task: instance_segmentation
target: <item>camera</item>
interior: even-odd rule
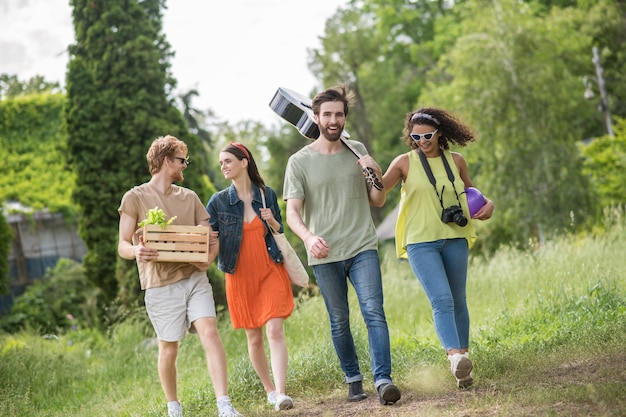
[[[464,216],[462,208],[459,206],[454,205],[443,209],[442,214],[442,222],[447,223],[453,222],[459,226],[464,227],[468,223],[468,219]]]

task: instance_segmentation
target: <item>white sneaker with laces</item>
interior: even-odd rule
[[[268,394],[267,395],[267,400],[268,404],[273,405],[277,404],[276,403],[276,391],[273,391]]]
[[[457,381],[457,386],[460,388],[466,388],[472,385],[473,379],[471,373],[473,366],[468,353],[460,354],[462,353],[456,353],[452,355],[447,355],[450,362],[451,370]]]
[[[293,400],[288,396],[284,394],[278,394],[276,397],[275,409],[276,411],[292,409],[294,405],[293,404]]]
[[[218,404],[218,413],[219,417],[243,417],[243,415],[238,412],[232,405],[229,401],[228,403],[222,404]]]
[[[181,404],[178,402],[170,402],[172,403],[168,403],[168,416],[171,417],[183,417],[183,413]]]

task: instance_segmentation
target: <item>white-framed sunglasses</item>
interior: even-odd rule
[[[423,138],[427,141],[428,141],[432,140],[434,136],[438,131],[438,129],[435,130],[435,131],[423,134],[411,133],[410,135],[413,140],[417,142],[418,141]]]

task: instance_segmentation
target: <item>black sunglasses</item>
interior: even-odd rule
[[[174,158],[179,160],[182,163],[186,165],[188,165],[190,164],[190,160],[188,156],[183,158],[184,157],[180,157],[174,156]]]

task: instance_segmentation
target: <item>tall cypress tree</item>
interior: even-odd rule
[[[117,209],[125,191],[150,179],[145,155],[152,140],[161,135],[172,134],[187,142],[192,158],[203,150],[198,138],[188,133],[183,117],[174,104],[171,94],[176,84],[171,75],[169,60],[173,55],[162,31],[162,14],[163,0],[110,0],[103,2],[88,0],[71,0],[76,43],[70,47],[70,59],[67,75],[67,90],[68,100],[65,112],[68,134],[69,163],[78,175],[73,197],[80,208],[79,231],[88,249],[84,264],[88,277],[105,292],[111,301],[118,295],[119,284],[115,276],[129,276],[116,270],[119,215]],[[198,164],[191,164],[187,170],[185,186],[193,189],[204,199],[208,198],[207,181]]]

